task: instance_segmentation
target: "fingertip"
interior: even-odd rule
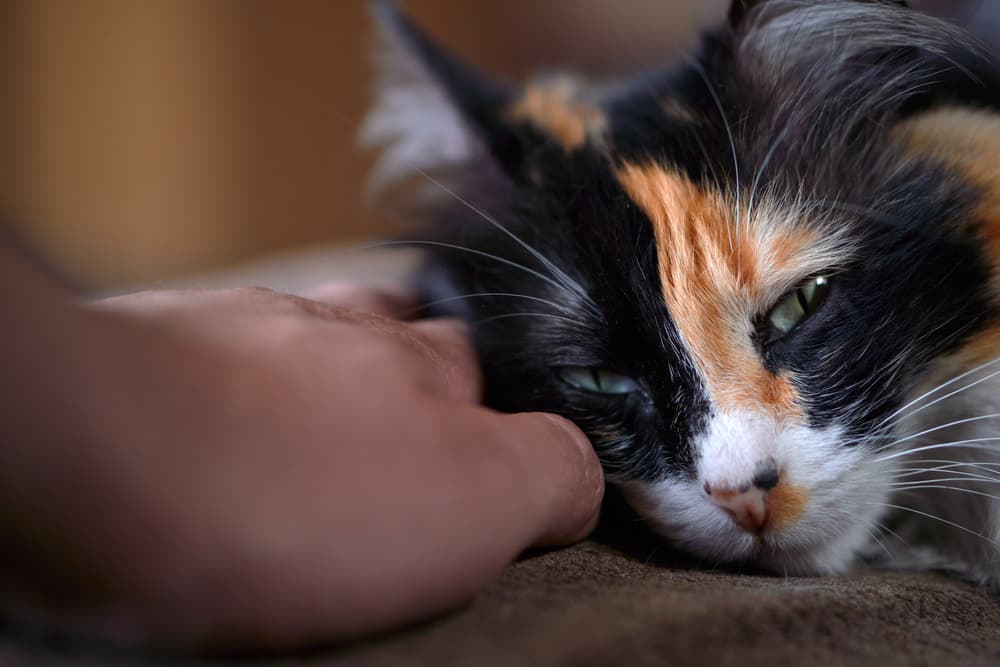
[[[604,476],[599,460],[588,438],[570,421],[557,415],[546,413],[529,413],[522,416],[544,424],[549,436],[546,443],[534,443],[534,447],[546,447],[558,455],[550,458],[547,478],[543,480],[547,489],[552,495],[549,499],[550,512],[535,541],[536,546],[555,546],[573,543],[585,538],[596,527],[604,494]],[[555,452],[556,446],[561,451]]]

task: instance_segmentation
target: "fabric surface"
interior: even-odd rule
[[[259,667],[363,667],[372,666],[429,667],[437,665],[505,666],[528,665],[704,665],[713,667],[877,665],[881,667],[935,665],[1000,666],[1000,604],[989,593],[942,575],[866,571],[842,577],[784,578],[687,569],[664,562],[654,554],[643,556],[591,541],[563,550],[530,557],[509,567],[502,577],[465,608],[418,626],[337,650],[296,657],[223,663]],[[0,664],[39,667],[80,667],[113,664],[123,666],[161,663],[46,652],[8,642],[0,645]]]
[[[987,594],[941,576],[869,573],[837,578],[785,579],[672,569],[634,559],[591,543],[516,564],[469,609],[405,636],[375,643],[330,664],[459,665],[740,665],[1000,665],[1000,607]]]

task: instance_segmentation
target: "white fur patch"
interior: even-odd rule
[[[633,482],[626,485],[626,496],[656,530],[694,554],[713,562],[751,562],[777,573],[801,575],[843,572],[855,559],[857,554],[871,539],[874,523],[883,512],[888,464],[871,465],[862,449],[845,446],[840,428],[815,429],[799,425],[782,424],[763,414],[730,411],[713,417],[705,434],[696,441],[698,477],[690,480],[670,478],[652,484]],[[740,528],[724,510],[714,505],[702,487],[705,481],[722,486],[737,487],[750,481],[762,459],[773,459],[782,473],[782,482],[806,489],[809,499],[800,517],[789,525],[757,538]]]
[[[376,61],[378,76],[375,105],[363,125],[360,137],[364,146],[383,148],[370,180],[370,189],[379,190],[397,183],[421,170],[426,171],[457,167],[471,163],[485,154],[485,147],[470,129],[445,90],[415,54],[410,53],[402,39],[385,25],[379,25]]]

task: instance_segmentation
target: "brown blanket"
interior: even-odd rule
[[[906,574],[866,571],[843,577],[788,579],[679,568],[637,557],[596,542],[587,542],[568,549],[535,556],[515,564],[471,605],[450,615],[395,634],[326,653],[252,662],[255,667],[421,666],[452,665],[489,666],[550,665],[707,665],[713,667],[874,665],[893,666],[1000,665],[1000,602],[977,588],[936,574]],[[0,642],[0,665],[43,667],[114,664],[129,667],[133,662],[47,654]]]
[[[883,667],[926,665],[1000,665],[1000,604],[987,593],[940,575],[865,572],[846,577],[786,579],[672,568],[640,560],[591,541],[563,551],[543,555],[515,564],[469,608],[427,625],[363,646],[319,664],[350,665],[698,665],[750,667],[756,665],[879,665]]]

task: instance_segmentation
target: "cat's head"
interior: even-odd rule
[[[595,85],[567,75],[543,76],[522,86],[493,82],[445,52],[388,3],[376,4],[383,42],[380,99],[366,127],[367,138],[386,147],[375,177],[381,184],[416,175],[433,221],[424,287],[433,311],[471,321],[485,374],[487,403],[504,411],[545,410],[571,418],[590,436],[608,475],[652,526],[687,551],[714,562],[751,561],[784,572],[836,571],[867,538],[888,494],[888,463],[878,460],[898,409],[932,360],[956,348],[992,317],[997,286],[977,226],[982,189],[915,146],[938,139],[924,122],[939,113],[945,125],[976,124],[984,113],[969,107],[996,107],[999,88],[992,64],[959,30],[893,3],[772,1],[734,4],[729,25],[707,36],[699,52],[673,68],[645,72],[625,81]]]

